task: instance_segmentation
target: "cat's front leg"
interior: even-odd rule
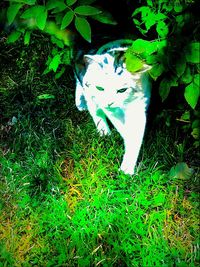
[[[134,121],[134,125],[132,120],[129,124],[128,126],[127,124],[126,131],[123,135],[125,151],[120,169],[121,170],[126,174],[128,174],[133,175],[135,171],[135,168],[143,139],[146,121],[146,115],[144,114],[138,118]]]
[[[76,107],[77,107],[79,111],[87,110],[87,105],[84,94],[84,90],[79,80],[77,78],[76,80],[76,92],[75,99]]]
[[[96,105],[92,100],[88,100],[88,110],[90,114],[91,115],[99,133],[101,136],[110,134],[110,129],[107,123],[106,116],[102,109],[99,109]]]

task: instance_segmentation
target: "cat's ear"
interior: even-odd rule
[[[136,80],[140,81],[142,74],[146,72],[152,68],[152,66],[145,64],[144,63],[142,69],[139,70],[139,71],[132,73],[132,76],[135,81],[138,81]]]
[[[84,61],[84,62],[87,66],[88,65],[95,62],[98,63],[100,62],[100,56],[98,55],[84,55],[84,59],[83,57]]]
[[[145,64],[144,63],[142,69],[141,69],[136,73],[141,74],[145,72],[146,72],[152,68],[152,66]]]

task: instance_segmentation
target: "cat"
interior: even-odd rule
[[[122,171],[126,174],[132,175],[134,174],[137,161],[144,134],[146,122],[146,111],[149,103],[151,90],[151,82],[147,71],[152,68],[144,63],[142,70],[136,73],[132,73],[127,70],[125,65],[124,58],[125,52],[133,41],[125,40],[117,40],[104,45],[95,53],[83,55],[84,65],[77,64],[76,69],[76,107],[81,111],[87,109],[92,117],[98,131],[101,136],[110,134],[111,132],[107,119],[112,123],[123,139],[124,143],[124,154],[120,169]]]

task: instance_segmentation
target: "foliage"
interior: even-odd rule
[[[71,64],[72,56],[74,33],[70,29],[73,24],[78,33],[87,41],[91,43],[91,30],[90,19],[96,20],[102,23],[111,24],[115,25],[116,23],[111,14],[100,7],[93,6],[95,0],[62,0],[56,1],[52,0],[48,0],[44,2],[34,0],[14,1],[10,0],[8,9],[7,10],[7,17],[8,25],[14,24],[15,28],[8,37],[7,41],[9,44],[17,41],[22,35],[24,39],[24,44],[28,45],[31,40],[31,36],[35,30],[39,30],[50,35],[52,44],[55,44],[55,48],[51,52],[51,54],[46,62],[47,66],[44,72],[44,75],[53,70],[56,74],[55,77],[58,78],[65,72],[65,65]]]
[[[153,41],[149,41],[141,39],[134,41],[132,46],[128,52],[128,59],[130,54],[136,55],[141,61],[145,60],[147,64],[154,66],[149,72],[154,81],[160,78],[160,85],[159,89],[160,95],[163,101],[167,98],[170,92],[171,88],[179,86],[183,88],[183,92],[185,99],[192,109],[196,108],[200,95],[200,76],[199,72],[200,54],[200,45],[199,38],[196,33],[198,28],[195,18],[191,13],[189,8],[195,3],[187,1],[182,2],[178,1],[173,2],[163,0],[155,2],[157,1],[148,0],[147,5],[138,8],[132,13],[134,23],[140,32],[146,37],[150,36],[152,35],[152,31],[157,34],[157,39]],[[133,59],[132,64],[133,66],[135,64]]]

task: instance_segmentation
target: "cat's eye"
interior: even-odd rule
[[[118,90],[117,89],[117,93],[123,93],[128,89],[126,88],[122,88]]]
[[[89,87],[91,85],[87,82],[86,81],[85,86]]]
[[[96,86],[96,89],[100,91],[104,91],[104,88],[100,86]]]

